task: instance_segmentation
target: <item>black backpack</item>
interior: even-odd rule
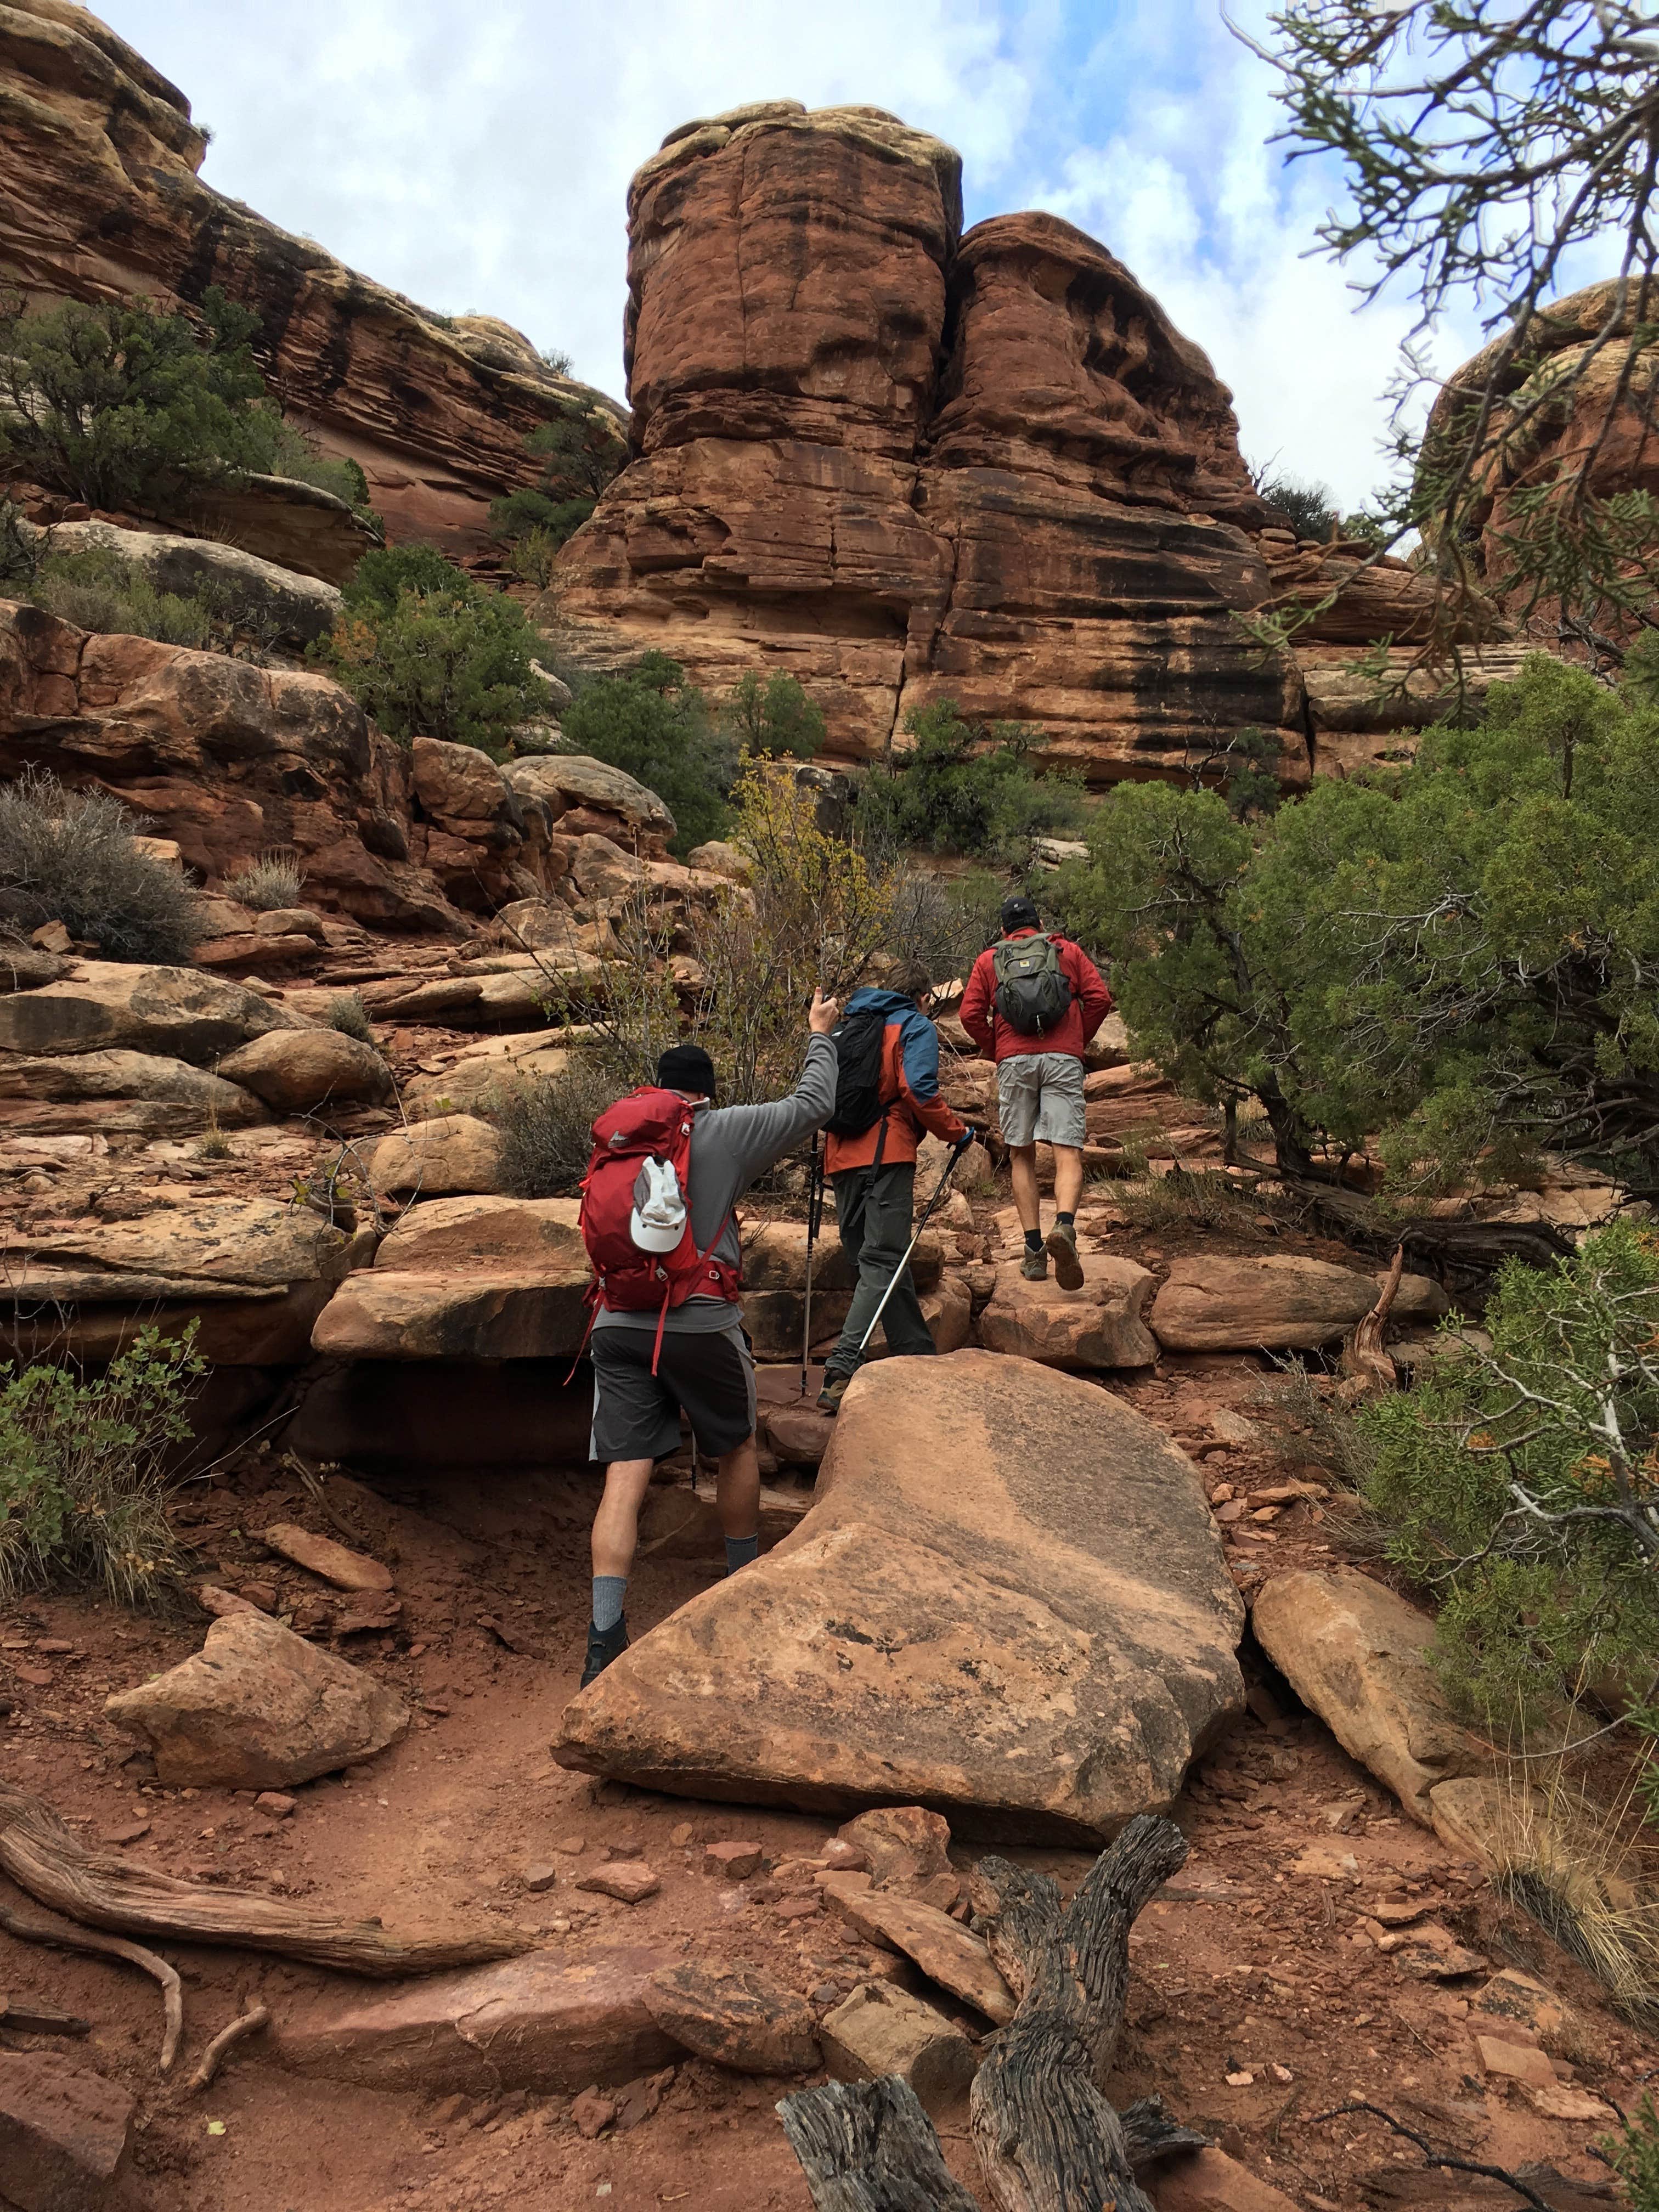
[[[1017,1035],[1040,1036],[1060,1024],[1073,1001],[1073,987],[1060,962],[1057,946],[1052,937],[1039,933],[1004,939],[992,950],[996,984],[994,1003],[997,1014]]]
[[[887,1103],[881,1096],[882,1058],[888,1013],[880,1008],[862,1010],[845,1017],[834,1031],[839,1057],[835,1112],[825,1126],[830,1133],[842,1138],[862,1135],[881,1118]]]

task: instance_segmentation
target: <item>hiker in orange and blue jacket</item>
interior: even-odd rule
[[[933,981],[925,968],[909,963],[892,978],[890,988],[860,988],[847,1001],[842,1030],[884,1015],[880,1055],[878,1117],[858,1134],[826,1136],[825,1170],[833,1186],[840,1243],[857,1272],[857,1285],[844,1328],[827,1364],[819,1407],[834,1413],[861,1360],[859,1345],[910,1243],[915,1166],[921,1133],[929,1132],[948,1144],[966,1147],[973,1133],[939,1094],[939,1035],[929,1017]],[[936,1350],[908,1267],[881,1313],[887,1347],[898,1355],[932,1355]]]

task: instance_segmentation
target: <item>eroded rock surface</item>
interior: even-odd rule
[[[1096,1839],[1138,1812],[1169,1806],[1194,1752],[1237,1707],[1243,1692],[1234,1655],[1243,1616],[1195,1469],[1150,1423],[1083,1380],[981,1351],[927,1360],[889,1359],[864,1369],[849,1390],[818,1480],[818,1502],[793,1534],[752,1569],[700,1595],[637,1643],[566,1709],[556,1754],[564,1764],[684,1794],[820,1808],[892,1802],[929,1804],[971,1830]],[[711,1709],[727,1717],[717,1735],[706,1726]]]
[[[1206,1255],[1174,1261],[1151,1307],[1150,1325],[1161,1344],[1170,1349],[1186,1351],[1240,1349],[1313,1349],[1335,1341],[1375,1305],[1384,1278],[1304,1255],[1282,1254],[1243,1259]],[[1403,1276],[1390,1313],[1394,1321],[1437,1319],[1449,1309],[1446,1293],[1431,1279],[1409,1273]]]

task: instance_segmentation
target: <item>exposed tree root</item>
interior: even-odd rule
[[[269,2008],[258,2002],[228,2023],[209,2043],[197,2068],[185,2087],[192,2094],[205,2090],[215,2079],[224,2055],[239,2041],[264,2027],[270,2021]]]
[[[78,1952],[117,1959],[133,1966],[156,1980],[161,1988],[164,2005],[164,2032],[159,2066],[162,2074],[171,2070],[183,2030],[182,1989],[179,1975],[172,1966],[152,1952],[118,1936],[98,1933],[54,1915],[0,1896],[0,1928],[22,1941],[51,1944]]]

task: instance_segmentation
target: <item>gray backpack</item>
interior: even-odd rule
[[[1001,940],[993,950],[995,1012],[1011,1030],[1022,1036],[1041,1036],[1057,1027],[1069,1012],[1074,993],[1062,967],[1054,939],[1045,934],[1034,934]]]

